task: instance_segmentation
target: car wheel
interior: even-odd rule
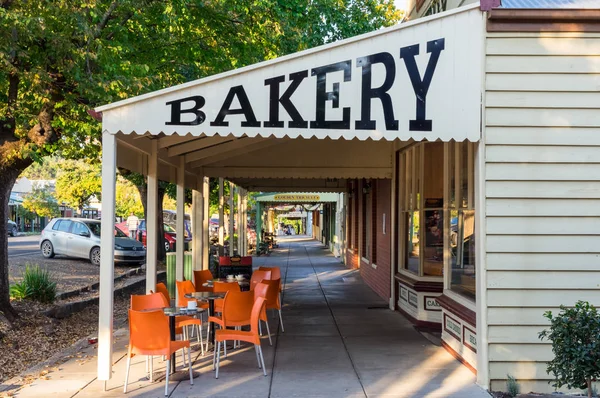
[[[12,226],[10,233],[10,234],[12,237],[16,237],[17,235],[17,228],[16,226]]]
[[[100,249],[99,247],[95,247],[91,250],[90,255],[90,260],[93,265],[100,266]]]
[[[53,258],[55,255],[53,248],[53,246],[51,242],[47,240],[43,242],[41,246],[41,250],[43,257],[48,258]]]
[[[169,252],[171,248],[170,245],[169,241],[164,240],[166,241],[164,241],[165,248],[165,252]]]

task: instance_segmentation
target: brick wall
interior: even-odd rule
[[[372,241],[374,245],[373,252],[375,258],[372,259],[367,263],[361,258],[360,271],[365,282],[381,297],[388,302],[390,295],[390,291],[391,239],[390,215],[391,209],[391,179],[371,180],[372,190],[375,196],[373,201],[374,207],[366,211],[373,211],[373,227],[369,232],[374,233],[375,237]],[[383,232],[383,219],[385,213],[385,235]],[[372,265],[375,264],[376,268]]]

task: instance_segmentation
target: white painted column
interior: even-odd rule
[[[192,192],[192,212],[191,216],[192,222],[192,246],[193,268],[195,270],[203,270],[203,254],[204,250],[203,245],[204,241],[203,236],[204,214],[204,198],[202,190],[203,186],[202,186],[204,178],[201,174],[197,179],[197,186]]]
[[[234,252],[234,230],[235,212],[234,206],[235,186],[231,181],[229,184],[230,189],[229,202],[229,247],[229,256],[233,256]]]
[[[105,381],[110,380],[112,373],[112,360],[113,346],[112,337],[113,333],[114,269],[115,194],[116,184],[116,137],[108,132],[103,132],[102,141],[102,194],[103,204],[101,226],[101,258],[99,274],[100,285],[99,290],[98,359],[98,379]]]
[[[156,289],[157,256],[158,224],[158,145],[158,140],[151,140],[151,153],[148,160],[147,198],[146,220],[147,232],[147,238],[146,242],[147,246],[146,263],[146,293]]]
[[[485,133],[485,129],[482,133],[482,138],[480,142],[476,144],[475,163],[475,200],[476,262],[476,305],[477,373],[477,384],[486,389],[490,389],[489,364],[489,357],[487,309],[488,309],[487,298],[487,275],[486,252],[486,208],[485,206],[486,190]]]
[[[203,250],[202,257],[203,269],[209,269],[210,260],[209,257],[210,246],[209,237],[209,224],[211,215],[210,212],[210,184],[209,177],[204,177],[202,182],[203,204],[203,212],[204,216],[202,226],[202,238],[203,242],[202,246]]]
[[[218,233],[219,255],[222,256],[224,255],[224,195],[223,197],[224,191],[224,179],[220,177],[219,180],[219,222]]]
[[[183,281],[184,277],[184,261],[185,223],[185,174],[185,158],[180,155],[179,162],[179,167],[177,168],[176,217],[176,234],[177,238],[176,251],[176,280]]]

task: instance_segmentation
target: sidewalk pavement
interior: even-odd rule
[[[222,358],[219,379],[215,379],[212,369],[212,355],[201,356],[199,351],[194,351],[194,370],[200,373],[191,387],[188,380],[169,382],[170,397],[269,397],[273,398],[296,397],[395,397],[422,397],[489,398],[489,394],[474,384],[475,376],[442,348],[431,344],[399,313],[386,309],[387,303],[366,286],[356,270],[348,270],[319,243],[305,237],[295,236],[279,238],[280,246],[271,256],[254,258],[254,266],[280,266],[284,280],[283,311],[284,333],[274,313],[270,317],[271,332],[274,336],[272,347],[265,336],[262,341],[267,377],[257,368],[254,350],[248,346],[228,351],[228,358]],[[107,384],[107,392],[103,389],[104,383],[96,380],[96,366],[95,347],[90,347],[60,366],[60,370],[49,374],[48,380],[40,379],[17,393],[18,397],[122,397],[128,330],[120,329],[115,332],[113,377]],[[146,379],[144,356],[132,359],[127,397],[164,397],[164,381],[151,383]],[[154,371],[163,369],[167,363],[155,358]]]

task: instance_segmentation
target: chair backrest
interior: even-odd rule
[[[256,284],[259,283],[264,280],[268,280],[271,279],[271,271],[262,270],[258,270],[253,272],[250,282],[250,289],[253,290]]]
[[[269,279],[281,279],[281,271],[279,267],[264,267],[262,266],[258,268],[258,270],[271,271],[271,278]]]
[[[264,310],[266,301],[263,297],[258,297],[254,302],[252,309],[251,316],[251,332],[259,339],[259,331],[258,324],[261,314]],[[259,340],[258,344],[260,344]]]
[[[170,304],[170,296],[167,287],[164,283],[157,283],[156,286],[156,292],[158,293],[162,293]]]
[[[213,290],[214,292],[218,292],[241,291],[240,287],[238,282],[215,282],[213,286]]]
[[[266,306],[269,310],[272,308],[281,309],[279,301],[280,279],[274,279],[270,280],[263,280],[262,283],[268,285],[268,288],[266,294]]]
[[[237,326],[250,324],[251,316],[254,300],[254,293],[250,291],[241,292],[241,291],[232,290],[227,293],[223,303],[222,319],[226,327],[229,326]]]
[[[202,285],[213,278],[213,276],[210,270],[196,270],[198,271],[194,271],[194,281],[195,287],[197,292],[207,291],[211,292],[214,290],[210,287],[206,287]]]
[[[131,352],[141,354],[151,352],[155,355],[159,355],[160,350],[167,350],[170,344],[170,334],[169,330],[168,319],[162,310],[150,311],[138,311],[129,309],[129,324],[130,334],[129,343]]]
[[[177,293],[178,300],[177,301],[177,306],[184,307],[182,306],[187,306],[187,303],[196,299],[191,298],[184,298],[185,294],[193,293],[196,291],[193,282],[189,281],[176,281]]]
[[[255,300],[260,297],[265,298],[266,301],[269,286],[265,283],[261,282],[256,284],[254,289],[253,290],[254,296],[254,300]]]
[[[131,295],[130,308],[135,311],[139,311],[151,309],[158,309],[170,306],[166,300],[163,294],[159,293],[152,293],[145,295]]]

